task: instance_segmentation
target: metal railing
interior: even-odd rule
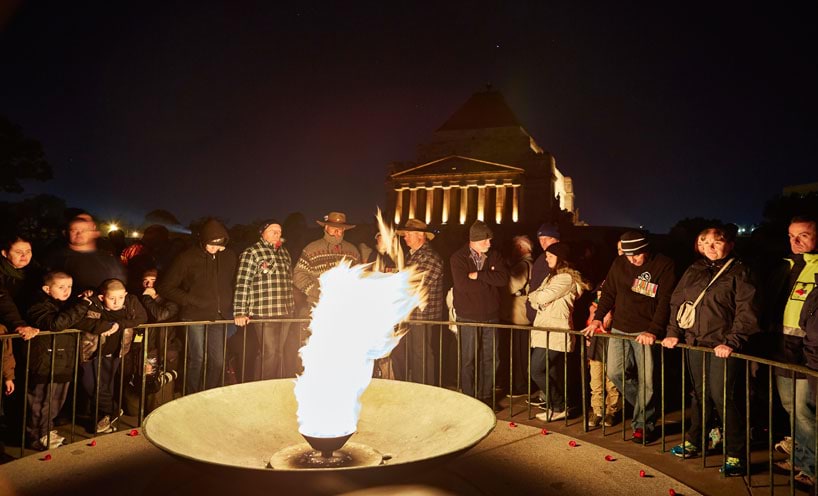
[[[408,339],[404,336],[405,345],[394,351],[392,358],[401,364],[396,371],[396,378],[461,390],[463,378],[462,333],[451,334],[446,327],[466,324],[490,333],[491,351],[491,407],[498,408],[498,377],[499,351],[497,329],[507,329],[511,333],[527,332],[528,356],[525,368],[528,398],[532,396],[531,375],[531,331],[544,331],[549,339],[554,334],[578,336],[580,342],[578,371],[576,361],[568,359],[577,352],[563,351],[563,389],[566,413],[570,408],[581,408],[583,431],[588,432],[588,383],[585,338],[577,331],[493,323],[430,321],[417,320],[401,323],[402,331],[410,335],[415,328],[423,331],[422,339]],[[183,380],[180,386],[168,392],[164,386],[156,394],[161,393],[160,403],[188,394],[189,342],[190,326],[201,326],[204,330],[217,329],[216,339],[220,339],[221,356],[213,357],[208,351],[209,331],[202,338],[203,351],[200,376],[196,378],[202,390],[208,386],[208,364],[212,359],[222,363],[217,387],[233,382],[245,382],[248,353],[248,326],[240,327],[237,332],[240,348],[237,360],[240,368],[231,367],[228,355],[228,328],[234,322],[225,320],[221,321],[180,322],[139,325],[142,345],[135,365],[131,366],[133,377],[139,378],[138,397],[138,410],[135,416],[135,426],[141,426],[147,412],[148,382],[145,366],[151,353],[158,352],[157,362],[167,367],[171,332],[183,327],[184,333],[180,352],[181,366],[177,377]],[[818,372],[803,367],[778,362],[741,353],[732,353],[730,360],[743,361],[745,426],[745,475],[751,489],[753,473],[751,469],[752,449],[751,428],[753,417],[751,407],[751,366],[766,367],[767,421],[767,466],[770,494],[774,494],[775,486],[773,476],[774,458],[774,409],[773,368],[779,368],[794,377],[799,374],[818,378]],[[673,388],[680,394],[681,440],[685,441],[688,386],[687,353],[713,354],[713,349],[680,344],[675,351],[663,348],[657,342],[658,352],[642,344],[643,371],[646,355],[659,353],[660,396],[661,452],[668,451],[666,444],[667,406]],[[14,381],[24,387],[15,390],[22,398],[20,409],[20,457],[25,456],[27,404],[25,397],[30,385],[31,341],[23,341],[19,334],[0,335],[4,347],[8,341],[16,342],[17,355],[24,357],[24,363],[17,368],[25,373]],[[57,335],[73,335],[76,348],[72,375],[73,393],[70,398],[70,442],[75,441],[78,416],[77,411],[81,347],[80,332],[71,330],[58,333],[42,332],[34,339],[51,339],[51,349],[55,349]],[[474,395],[478,396],[481,380],[489,375],[480,370],[481,336],[473,332],[474,366],[473,375]],[[299,346],[305,342],[309,319],[263,319],[252,323],[286,323],[297,328],[299,335],[297,342]],[[666,375],[667,359],[672,354],[681,359],[681,383],[674,385],[668,383]],[[101,367],[97,367],[93,414],[90,419],[91,436],[97,435],[95,427],[99,419],[99,386]],[[723,433],[727,431],[726,414],[728,387],[727,367],[723,365],[722,390],[723,410],[719,413]],[[126,369],[124,361],[118,365],[116,408],[122,408]],[[700,403],[702,424],[707,417],[707,364],[702,367],[702,383]],[[514,340],[510,339],[508,353],[508,389],[515,383]],[[628,341],[635,341],[634,336],[614,334],[596,334],[597,338],[619,341],[624,349]],[[794,448],[790,451],[789,494],[796,493]],[[707,452],[706,425],[702,425],[701,450],[701,466],[706,468]],[[546,376],[545,403],[550,405],[550,361],[547,353],[545,359]],[[626,395],[621,391],[621,404],[623,440],[627,438],[625,423]],[[609,340],[608,346],[603,347],[603,380],[608,376],[607,352],[614,342]],[[789,421],[789,430],[795,444],[796,428],[795,410]],[[513,400],[508,404],[508,420],[520,414]],[[727,436],[723,434],[721,459],[723,465],[727,458]],[[54,383],[55,356],[52,352],[49,385]],[[794,405],[799,401],[794,380],[791,393]],[[526,419],[534,420],[532,405],[528,402]],[[643,381],[639,392],[645,405],[646,387]],[[580,405],[569,404],[578,392]],[[602,403],[606,405],[606,389],[603,382]],[[101,336],[97,350],[103,349],[105,338]],[[601,433],[606,436],[606,425],[602,422]],[[622,369],[622,384],[626,381],[625,368]],[[814,439],[814,449],[818,454],[818,439]],[[567,427],[571,416],[566,414],[564,422]],[[419,342],[421,347],[419,360],[416,348]],[[812,493],[818,495],[818,486],[813,486]],[[571,388],[579,381],[579,392]],[[818,432],[818,415],[815,415],[815,427]],[[48,394],[53,396],[53,387],[48,387]],[[150,343],[158,342],[156,349],[152,349]],[[3,398],[3,405],[8,406],[8,398]],[[5,364],[0,354],[0,367]],[[264,350],[263,336],[260,347]],[[50,420],[53,412],[47,411]],[[263,369],[255,375],[264,374]],[[430,370],[434,377],[430,380]],[[648,440],[643,438],[643,446]]]

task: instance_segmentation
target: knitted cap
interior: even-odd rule
[[[469,234],[469,240],[472,242],[481,241],[493,238],[493,234],[489,227],[482,220],[476,220],[470,227]]]
[[[558,227],[547,223],[543,223],[539,228],[537,232],[537,237],[549,237],[554,238],[560,240],[560,233]]]
[[[261,222],[260,226],[258,231],[259,235],[263,234],[266,229],[271,225],[276,224],[280,226],[281,224],[278,220],[274,219],[270,218],[272,219],[267,219]]]
[[[566,261],[570,255],[570,246],[565,243],[560,242],[550,245],[545,251],[554,254],[560,261]]]
[[[649,243],[646,236],[642,233],[637,231],[627,231],[620,238],[622,249],[625,255],[637,255],[648,251]]]

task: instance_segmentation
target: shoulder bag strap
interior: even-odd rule
[[[731,265],[735,258],[732,258],[726,262],[716,275],[712,278],[710,282],[702,291],[697,298],[693,304],[694,309],[701,300],[707,290],[724,271]]]

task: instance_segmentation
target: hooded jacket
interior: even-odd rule
[[[689,345],[711,347],[726,345],[737,351],[742,350],[750,336],[759,332],[758,316],[759,312],[756,296],[756,289],[751,280],[748,267],[740,261],[734,261],[713,283],[705,292],[695,311],[695,322],[692,328],[686,329],[679,328],[676,318],[679,308],[686,301],[694,302],[729,258],[713,261],[700,257],[684,273],[671,297],[669,322],[667,328],[667,336],[681,339]]]
[[[208,253],[205,249],[206,242],[218,239],[228,240],[227,230],[219,221],[211,220],[204,225],[200,235],[201,243],[181,253],[174,261],[168,271],[157,283],[157,293],[181,306],[180,316],[182,320],[193,321],[210,321],[224,319],[232,319],[232,301],[238,258],[235,252],[228,248],[215,254]]]

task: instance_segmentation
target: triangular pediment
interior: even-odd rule
[[[391,178],[404,178],[413,176],[462,175],[495,173],[523,173],[525,169],[509,165],[466,157],[455,155],[451,155],[415,166],[405,170],[392,174]]]

